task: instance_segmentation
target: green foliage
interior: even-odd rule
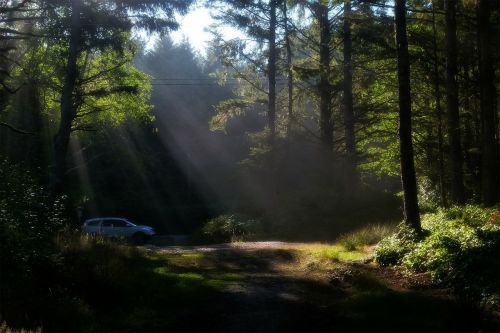
[[[220,243],[237,241],[241,241],[253,239],[262,233],[262,225],[261,221],[234,214],[224,214],[209,220],[202,229],[202,233],[208,242]]]
[[[381,240],[377,246],[375,257],[376,261],[383,266],[392,265],[396,265],[401,264],[404,256],[409,252],[410,252],[415,243],[417,238],[413,231],[404,224],[400,224],[398,233],[396,233],[388,237]]]
[[[153,119],[150,113],[151,109],[149,102],[151,91],[150,77],[133,66],[132,62],[136,47],[132,41],[123,41],[128,50],[121,52],[110,49],[106,49],[96,54],[82,54],[78,63],[81,68],[82,77],[78,89],[78,102],[77,115],[73,127],[80,130],[99,129],[118,125],[129,119],[137,119],[141,121],[149,121]],[[32,75],[36,76],[36,80],[42,83],[38,85],[41,96],[41,112],[48,117],[50,123],[57,124],[60,116],[59,112],[54,112],[60,108],[60,88],[63,83],[66,64],[59,55],[68,49],[65,45],[48,43],[50,44],[39,45],[29,50],[24,61],[32,66]]]
[[[419,206],[421,211],[432,212],[437,210],[441,202],[441,200],[438,189],[434,183],[427,177],[419,177],[418,182],[418,198]]]
[[[210,121],[210,126],[211,130],[219,130],[224,131],[228,122],[232,119],[236,117],[241,116],[245,113],[246,107],[248,109],[249,103],[243,100],[235,99],[231,99],[220,102],[216,109],[217,113],[214,115]]]
[[[338,243],[343,246],[346,250],[351,251],[361,248],[365,246],[375,245],[383,239],[390,235],[394,229],[392,226],[377,224],[372,224],[374,225],[369,225],[349,233],[341,235],[337,240]]]
[[[430,272],[435,282],[454,289],[457,294],[466,300],[473,301],[493,302],[497,299],[500,292],[500,259],[498,255],[500,251],[500,213],[498,209],[486,209],[475,206],[467,206],[440,210],[436,213],[423,215],[422,224],[428,235],[425,239],[419,240],[407,228],[402,228],[399,233],[382,240],[377,247],[376,258],[381,265],[388,265],[401,264],[413,271],[421,272],[426,271]]]
[[[61,200],[56,200],[54,204],[49,204],[50,200],[46,196],[44,191],[33,179],[28,172],[22,171],[18,166],[12,165],[7,161],[1,161],[0,166],[0,178],[3,182],[0,188],[0,283],[2,290],[2,296],[0,300],[0,306],[5,309],[5,317],[15,323],[26,321],[26,317],[34,321],[29,324],[36,324],[37,317],[32,314],[42,305],[42,301],[50,296],[50,290],[45,287],[45,280],[40,275],[54,267],[59,260],[59,256],[52,242],[54,234],[64,225],[68,223]]]
[[[64,214],[64,208],[61,200],[57,200],[53,205],[48,203],[49,201],[44,191],[32,178],[29,173],[20,171],[17,166],[10,165],[8,161],[0,161],[0,179],[4,180],[0,191],[0,244],[3,263],[8,263],[9,267],[16,267],[23,270],[30,271],[29,266],[35,261],[51,253],[50,241],[56,231],[68,222]]]

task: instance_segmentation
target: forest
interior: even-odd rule
[[[500,52],[500,0],[0,0],[0,333],[35,332],[293,331],[342,332],[380,331],[401,332],[500,332],[500,128],[499,124]],[[190,30],[189,15],[196,12],[209,16],[204,29],[211,38],[200,47],[188,37],[175,38],[173,32]],[[92,220],[100,226],[91,232]]]

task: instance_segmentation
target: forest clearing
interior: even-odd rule
[[[500,0],[0,0],[0,333],[53,332],[301,331],[346,332],[377,331],[410,332],[500,332],[500,37]]]

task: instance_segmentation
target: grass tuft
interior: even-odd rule
[[[371,257],[371,251],[363,249],[350,250],[346,250],[343,246],[335,245],[326,247],[322,247],[315,249],[311,249],[310,252],[311,255],[321,260],[338,261],[362,261],[367,259]]]
[[[395,225],[386,225],[376,224],[372,225],[369,225],[362,228],[354,231],[350,233],[342,235],[336,241],[348,251],[354,251],[361,248],[365,246],[369,246],[374,245],[381,241],[383,238],[387,237],[393,233],[395,229]]]
[[[0,325],[0,333],[41,333],[43,328],[39,327],[34,330],[26,329],[20,328],[22,329],[14,329],[9,327],[6,322],[1,322]]]

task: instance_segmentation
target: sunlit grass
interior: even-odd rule
[[[154,268],[154,272],[165,277],[178,280],[177,286],[181,288],[192,286],[194,284],[205,287],[216,289],[220,289],[230,285],[238,284],[245,276],[239,273],[227,272],[220,269],[212,268],[209,270],[202,270],[197,268],[207,265],[210,260],[203,253],[195,252],[185,252],[187,253],[167,254],[158,254],[154,255],[156,262],[164,262],[167,266],[158,267]],[[177,272],[178,269],[188,270],[185,272]],[[172,265],[175,266],[172,270]],[[198,270],[201,272],[195,272]]]
[[[343,246],[339,245],[332,245],[327,247],[322,247],[315,249],[310,249],[309,253],[314,257],[321,260],[340,261],[364,261],[372,256],[372,250],[366,247],[360,249],[352,250],[346,250]]]
[[[201,261],[205,258],[205,253],[200,252],[191,251],[193,252],[171,253],[161,253],[153,255],[158,259],[161,260],[166,260],[175,265],[182,265],[195,264]]]
[[[395,229],[395,225],[387,225],[376,224],[372,225],[369,225],[349,233],[342,235],[337,239],[337,243],[343,246],[346,250],[353,251],[359,248],[366,246],[374,245],[381,241],[384,238],[394,233]]]

